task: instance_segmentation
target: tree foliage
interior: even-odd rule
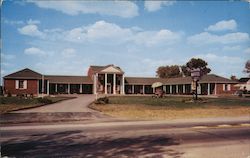
[[[233,80],[237,81],[238,80],[236,76],[235,75],[231,75],[230,79]]]
[[[212,70],[206,66],[208,65],[207,62],[202,59],[198,58],[193,58],[189,60],[186,64],[186,69],[189,70],[199,68],[201,69],[202,76],[203,75],[209,74],[208,73]],[[190,74],[186,74],[189,76],[190,76]]]
[[[163,78],[179,77],[181,76],[180,72],[179,67],[178,65],[172,65],[168,66],[162,66],[158,67],[157,71],[156,72],[158,77]]]
[[[250,60],[248,60],[245,64],[245,68],[244,72],[249,73],[250,73]]]
[[[180,77],[184,75],[186,76],[190,76],[191,75],[190,70],[194,68],[200,68],[202,72],[203,75],[208,73],[212,70],[211,69],[207,67],[207,62],[199,58],[192,58],[184,65],[180,66],[176,65],[172,65],[162,66],[158,67],[157,71],[156,72],[158,77],[163,78]],[[181,72],[180,70],[181,67]]]

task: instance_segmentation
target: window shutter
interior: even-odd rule
[[[225,84],[223,84],[223,91],[225,91]]]
[[[24,80],[24,81],[23,85],[24,84],[23,88],[26,89],[27,89],[27,80]]]
[[[231,91],[231,84],[228,84],[228,91]]]
[[[19,80],[15,80],[15,89],[19,89]]]

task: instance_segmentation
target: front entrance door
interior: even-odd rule
[[[111,83],[108,83],[107,86],[107,93],[110,94],[112,93],[112,88]]]

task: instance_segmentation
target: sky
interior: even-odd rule
[[[201,58],[207,62],[209,67],[212,69],[211,73],[230,78],[231,75],[236,75],[238,78],[248,76],[243,71],[246,61],[250,59],[250,3],[245,1],[104,1],[38,1],[29,0],[23,1],[3,0],[1,10],[1,75],[3,76],[25,68],[29,68],[43,74],[64,75],[87,75],[87,71],[90,65],[104,65],[113,64],[119,66],[125,72],[125,76],[138,76],[152,77],[156,76],[156,71],[159,66],[174,65],[183,65],[192,58]]]

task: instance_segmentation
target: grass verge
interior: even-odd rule
[[[237,116],[250,115],[250,100],[238,99],[212,98],[206,98],[201,102],[191,103],[193,102],[186,102],[188,98],[177,97],[155,98],[150,97],[146,96],[126,96],[122,97],[109,97],[109,104],[93,104],[89,106],[94,109],[115,117],[133,119],[159,120],[170,119],[193,118],[216,117],[224,117]]]

